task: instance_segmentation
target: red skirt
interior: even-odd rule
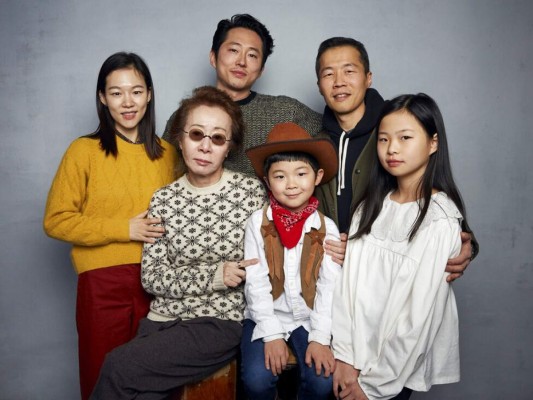
[[[79,364],[81,395],[82,400],[88,399],[97,380],[106,354],[113,349],[131,340],[137,332],[139,320],[147,315],[152,297],[145,292],[141,284],[140,273],[140,264],[127,264],[116,266],[101,268],[85,272],[78,276],[78,282],[76,316],[78,334]]]

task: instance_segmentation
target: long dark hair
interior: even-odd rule
[[[417,188],[417,196],[420,209],[418,216],[411,229],[409,236],[410,241],[415,236],[428,211],[433,188],[443,192],[453,201],[463,217],[462,227],[464,231],[471,232],[466,219],[465,208],[461,196],[453,179],[449,156],[447,140],[443,119],[437,104],[431,97],[423,93],[399,96],[385,103],[376,126],[378,130],[382,120],[388,115],[397,111],[405,111],[412,115],[423,127],[430,139],[437,132],[438,143],[437,150],[430,155],[428,164]],[[362,213],[358,229],[351,239],[359,238],[363,235],[370,233],[372,225],[381,211],[384,199],[390,191],[397,189],[397,179],[386,171],[376,157],[370,173],[369,183],[361,199],[354,206],[351,217],[360,205]]]
[[[154,89],[151,75],[147,65],[141,57],[134,53],[119,52],[112,55],[106,59],[101,68],[98,77],[96,91],[96,106],[99,119],[99,125],[96,131],[88,136],[100,140],[100,146],[107,155],[112,154],[115,158],[118,154],[115,124],[107,106],[102,103],[100,99],[100,93],[105,94],[106,84],[106,80],[109,74],[116,70],[131,68],[138,72],[144,79],[148,90],[151,91],[151,101],[147,104],[147,108],[144,116],[139,123],[139,137],[143,143],[148,157],[152,160],[158,159],[163,155],[164,149],[159,138],[155,132],[155,100]]]

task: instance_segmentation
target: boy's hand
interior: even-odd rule
[[[350,400],[369,400],[362,390],[358,382],[359,371],[352,366],[336,359],[336,368],[333,377],[333,388],[334,394],[337,399]]]
[[[314,362],[317,375],[321,375],[323,368],[325,377],[329,377],[335,370],[335,360],[329,346],[322,345],[317,342],[313,341],[309,343],[306,353],[305,361],[308,367],[312,368],[312,363]]]
[[[465,232],[461,232],[461,240],[462,242],[460,254],[456,257],[452,259],[449,259],[446,267],[445,271],[450,273],[447,278],[447,282],[451,282],[461,277],[464,273],[471,260],[473,251],[471,241],[471,234]]]
[[[246,273],[245,268],[251,265],[257,264],[260,261],[257,259],[250,259],[236,262],[230,261],[225,262],[223,266],[223,278],[224,284],[228,287],[236,287],[244,281],[246,277]]]
[[[265,361],[265,366],[267,370],[271,370],[274,376],[278,376],[282,373],[286,366],[289,355],[288,348],[286,342],[282,339],[277,339],[269,342],[266,342],[264,347]]]
[[[347,238],[348,237],[346,233],[340,233],[340,241],[330,240],[326,240],[324,246],[326,254],[330,256],[333,261],[342,266],[344,259],[346,250]]]

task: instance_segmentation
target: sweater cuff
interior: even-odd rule
[[[213,285],[213,290],[218,291],[225,290],[229,288],[224,284],[223,271],[224,273],[224,263],[221,263],[217,268],[217,269],[214,276]]]
[[[130,240],[129,224],[129,220],[119,219],[115,219],[113,220],[109,220],[104,234],[106,235],[109,241],[114,242],[112,241],[123,242],[129,242]]]

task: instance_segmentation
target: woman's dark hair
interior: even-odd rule
[[[218,56],[218,52],[223,42],[225,41],[229,31],[235,28],[243,28],[248,29],[256,33],[260,38],[262,42],[262,63],[261,68],[263,68],[269,55],[273,53],[274,43],[273,39],[265,25],[249,14],[235,14],[229,19],[224,19],[219,22],[213,38],[211,51],[215,54],[216,59]]]
[[[409,236],[410,241],[415,236],[428,211],[433,188],[443,192],[453,201],[463,217],[462,229],[467,232],[471,232],[466,219],[465,208],[461,196],[453,179],[449,157],[447,139],[443,119],[437,104],[432,98],[423,93],[402,95],[386,102],[379,117],[376,127],[378,131],[383,118],[392,113],[402,111],[409,113],[422,125],[430,139],[436,132],[438,140],[437,150],[430,155],[428,164],[417,188],[417,196],[420,210],[418,216],[411,229]],[[397,189],[397,179],[386,171],[376,157],[370,173],[369,183],[362,197],[354,206],[351,217],[361,204],[362,212],[360,223],[357,231],[350,239],[358,238],[365,234],[370,233],[372,225],[381,211],[384,199],[390,191]]]
[[[146,64],[141,57],[134,53],[118,52],[106,59],[101,68],[98,77],[96,91],[96,104],[99,121],[99,125],[97,130],[88,136],[100,140],[100,147],[105,151],[107,155],[112,154],[115,158],[118,154],[115,124],[107,106],[102,103],[100,99],[100,94],[105,94],[107,77],[114,71],[122,69],[132,69],[139,73],[144,79],[148,90],[151,92],[151,99],[147,106],[145,114],[139,124],[139,138],[144,145],[148,157],[152,160],[158,159],[163,155],[164,149],[159,138],[155,132],[155,102],[154,89],[151,74]]]
[[[237,151],[242,145],[244,137],[244,124],[241,110],[239,105],[231,99],[229,95],[222,91],[212,86],[203,86],[194,89],[191,97],[185,98],[181,101],[170,129],[170,139],[173,144],[177,145],[184,132],[184,128],[190,113],[196,108],[200,106],[217,107],[221,109],[228,114],[232,122],[231,129],[230,153]]]
[[[275,153],[265,158],[263,168],[263,173],[266,178],[273,163],[285,161],[302,161],[310,165],[314,172],[316,174],[320,168],[318,162],[315,157],[308,153],[302,152],[284,152],[280,153]]]

